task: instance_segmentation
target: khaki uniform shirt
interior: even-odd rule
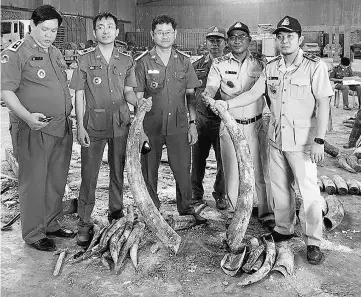
[[[333,91],[328,76],[328,72],[327,65],[317,57],[311,56],[306,54],[300,49],[296,58],[292,65],[287,70],[283,58],[279,56],[267,63],[265,71],[257,83],[256,87],[264,88],[266,83],[268,92],[271,102],[271,117],[269,127],[269,132],[270,144],[284,151],[307,151],[314,142],[316,130],[316,118],[317,108],[316,101],[321,99],[329,101],[328,97],[333,95]]]
[[[151,51],[143,53],[137,60],[136,67],[137,86],[136,91],[141,92],[145,92],[145,99],[152,95],[152,100],[153,104],[150,112],[146,113],[144,120],[144,129],[146,134],[153,135],[172,135],[187,132],[188,128],[188,120],[185,94],[187,89],[192,89],[199,86],[199,83],[196,74],[188,56],[181,52],[173,49],[166,67],[160,58],[157,54],[154,47]]]
[[[354,76],[354,74],[352,70],[351,66],[349,66],[342,68],[339,64],[332,69],[332,70],[329,77],[331,78],[342,79],[345,77],[350,77]]]
[[[110,138],[123,136],[128,130],[130,123],[130,113],[128,105],[124,97],[124,86],[136,87],[136,80],[134,70],[134,62],[131,56],[124,53],[119,49],[114,47],[112,55],[108,65],[98,46],[94,48],[89,48],[80,52],[78,67],[73,74],[70,87],[75,90],[85,90],[86,109],[84,116],[84,126],[91,137]]]
[[[2,90],[6,90],[13,91],[17,96],[24,107],[31,113],[42,113],[46,116],[50,116],[54,117],[47,126],[39,131],[54,136],[63,137],[68,128],[67,123],[67,117],[70,113],[72,109],[71,98],[67,83],[66,68],[66,64],[60,51],[55,46],[50,46],[47,53],[43,48],[39,47],[29,33],[24,39],[18,41],[3,51],[1,55],[1,75],[2,73],[1,86]],[[20,125],[26,124],[21,121]]]
[[[243,62],[235,58],[232,53],[230,53],[214,60],[209,73],[207,82],[207,86],[218,88],[220,87],[220,92],[223,100],[228,100],[237,96],[251,89],[260,76],[263,70],[265,61],[261,55],[254,53],[250,53],[248,52],[246,57]],[[238,107],[228,110],[235,119],[245,119],[252,118],[262,113],[265,103],[261,96],[260,99],[250,105],[243,107]]]
[[[205,55],[198,60],[193,63],[194,68],[199,81],[200,86],[196,88],[196,109],[199,113],[208,118],[212,118],[212,119],[220,121],[220,118],[216,115],[215,115],[213,111],[202,102],[201,94],[204,90],[206,86],[207,80],[208,75],[212,64],[212,60],[209,55]],[[222,100],[219,89],[214,97],[215,100]]]

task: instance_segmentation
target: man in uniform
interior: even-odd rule
[[[264,57],[256,53],[249,52],[248,48],[251,40],[250,33],[248,26],[241,22],[236,22],[227,30],[228,40],[228,44],[232,52],[220,58],[215,58],[209,73],[205,93],[214,97],[219,88],[223,100],[227,101],[252,88],[260,75],[264,67]],[[258,199],[258,216],[261,223],[268,228],[274,227],[274,218],[270,203],[270,186],[268,172],[268,164],[267,151],[268,147],[267,138],[263,130],[262,114],[265,104],[262,93],[255,102],[248,106],[244,107],[231,108],[230,113],[236,120],[242,128],[247,139],[253,161],[255,177],[255,187],[256,191],[254,199],[255,203]],[[220,125],[220,142],[223,168],[225,180],[227,197],[229,202],[229,217],[228,224],[232,218],[237,203],[239,183],[239,175],[235,149],[229,133],[223,123]]]
[[[302,197],[299,215],[307,249],[307,258],[310,264],[320,264],[324,257],[319,247],[322,239],[322,213],[324,202],[317,184],[317,170],[316,163],[324,159],[324,139],[328,123],[329,107],[329,97],[334,94],[328,76],[327,65],[317,57],[306,54],[299,48],[303,41],[301,34],[301,26],[296,18],[285,16],[278,24],[274,32],[281,55],[268,62],[264,72],[251,90],[227,102],[230,109],[236,106],[245,106],[254,102],[264,93],[266,85],[271,102],[271,120],[269,126],[270,156],[270,176],[276,226],[272,232],[273,238],[276,242],[289,239],[294,236],[295,208],[295,202],[289,186],[295,181]],[[227,108],[227,103],[222,105]]]
[[[193,214],[199,223],[203,223],[207,220],[198,215],[191,206],[191,198],[192,194],[190,177],[191,155],[190,146],[197,142],[195,99],[194,88],[199,86],[198,79],[187,55],[177,50],[172,49],[177,33],[175,20],[167,15],[160,15],[153,20],[151,35],[155,45],[153,49],[145,52],[137,58],[136,69],[137,85],[137,97],[142,98],[144,93],[153,97],[153,106],[150,112],[145,115],[144,122],[144,132],[148,135],[150,145],[152,149],[148,154],[142,156],[142,168],[144,179],[155,206],[159,209],[160,203],[157,192],[158,170],[161,158],[163,144],[167,145],[168,158],[176,183],[176,196],[178,212],[182,215]],[[189,111],[189,122],[187,115]]]
[[[25,242],[38,250],[51,251],[56,249],[54,241],[46,236],[72,237],[75,232],[61,227],[55,218],[62,212],[62,202],[72,151],[72,137],[71,122],[68,117],[72,109],[71,98],[67,84],[66,73],[66,64],[59,50],[52,45],[56,37],[57,31],[62,22],[62,18],[55,8],[49,5],[44,5],[35,9],[31,17],[31,33],[23,39],[16,42],[4,51],[1,58],[2,66],[2,95],[6,104],[18,119],[18,129],[17,140],[19,168],[19,192],[22,235]]]
[[[208,158],[211,146],[213,146],[217,165],[216,179],[214,185],[214,190],[212,194],[216,202],[217,209],[224,209],[227,207],[225,199],[225,186],[221,159],[219,135],[220,119],[212,110],[203,103],[201,95],[205,88],[208,74],[214,58],[222,57],[226,42],[226,31],[223,27],[212,26],[207,30],[206,39],[206,43],[209,54],[192,63],[195,70],[201,86],[196,89],[196,123],[198,135],[198,141],[192,146],[192,165],[191,178],[194,204],[198,205],[203,203],[203,199],[204,191],[202,183],[205,175],[206,159]],[[220,92],[218,90],[215,96],[215,100],[221,100]]]
[[[83,246],[89,244],[92,225],[90,218],[95,202],[95,191],[103,153],[105,145],[108,144],[108,162],[110,170],[109,197],[109,210],[108,217],[109,221],[123,217],[123,188],[126,145],[130,122],[130,113],[128,103],[137,106],[137,99],[133,90],[136,85],[136,80],[134,70],[134,63],[132,58],[114,46],[114,41],[119,32],[117,18],[109,12],[103,12],[94,17],[93,21],[94,35],[98,43],[97,47],[87,49],[80,52],[79,65],[72,77],[70,87],[76,91],[75,98],[78,140],[81,145],[81,172],[82,180],[80,188],[78,210],[79,217],[77,243]],[[140,100],[143,104],[148,102]],[[84,99],[86,103],[84,109]]]

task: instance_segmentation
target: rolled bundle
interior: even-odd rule
[[[334,183],[331,179],[326,176],[320,176],[320,180],[321,180],[324,186],[326,192],[330,195],[332,195],[336,193],[336,187]]]
[[[348,187],[346,182],[342,177],[338,175],[334,175],[332,178],[332,180],[336,186],[336,190],[338,194],[342,195],[346,195],[348,192]]]
[[[329,195],[329,196],[325,198],[325,200],[327,204],[327,208],[328,210],[326,214],[323,219],[324,221],[324,226],[326,231],[329,232],[336,228],[342,221],[342,220],[344,216],[344,209],[342,204],[338,198],[334,195]]]
[[[348,188],[348,190],[349,194],[354,195],[355,195],[359,194],[360,190],[357,183],[354,179],[347,179],[346,181]]]

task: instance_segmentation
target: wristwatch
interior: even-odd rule
[[[190,119],[189,124],[195,124],[195,120],[191,120]]]
[[[323,145],[324,145],[325,142],[324,139],[319,138],[315,138],[314,141],[315,142],[318,144]]]

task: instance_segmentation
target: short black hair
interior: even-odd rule
[[[341,64],[345,66],[349,66],[350,64],[350,59],[346,57],[342,57],[341,60]]]
[[[44,5],[37,7],[33,12],[31,18],[32,19],[36,27],[39,23],[45,22],[44,21],[56,19],[58,20],[58,26],[60,27],[61,24],[63,20],[62,16],[60,14],[53,6],[49,5]]]
[[[160,15],[156,17],[155,17],[152,22],[152,31],[154,31],[157,24],[171,24],[173,29],[175,30],[177,25],[177,24],[173,18],[167,15]]]
[[[98,14],[93,18],[93,28],[95,31],[96,27],[96,22],[104,18],[106,19],[108,18],[112,18],[114,20],[117,30],[118,28],[118,21],[117,17],[112,14],[113,13],[107,12],[103,12]]]

